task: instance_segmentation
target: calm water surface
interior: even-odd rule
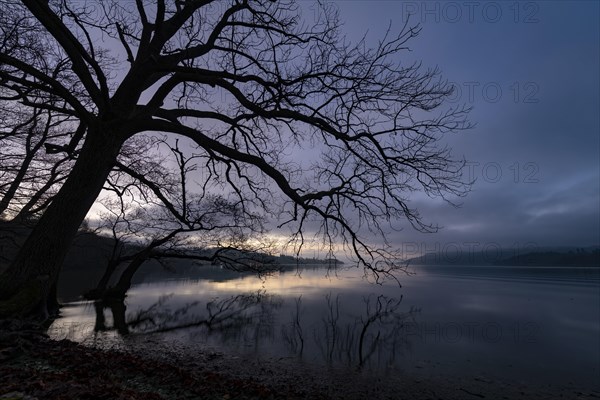
[[[558,383],[597,387],[600,373],[600,268],[453,267],[415,266],[414,275],[402,277],[402,288],[394,284],[374,285],[364,280],[360,270],[343,270],[327,277],[323,268],[283,273],[263,279],[252,276],[220,277],[217,269],[211,272],[212,279],[174,280],[138,284],[132,288],[124,304],[98,305],[88,302],[71,302],[50,328],[50,336],[103,345],[118,343],[126,345],[127,341],[150,336],[170,341],[174,339],[227,353],[261,357],[296,359],[303,363],[369,369],[381,374],[399,374],[404,373],[480,376],[517,382]]]

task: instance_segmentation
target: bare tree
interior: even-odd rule
[[[48,205],[62,182],[68,175],[68,170],[72,165],[72,159],[64,154],[56,154],[46,150],[46,146],[58,145],[71,135],[67,130],[71,122],[69,117],[60,116],[50,111],[34,108],[15,107],[15,104],[0,102],[1,119],[0,127],[0,218],[4,220],[12,220],[25,221],[41,214]]]
[[[289,226],[296,244],[301,248],[311,220],[320,226],[318,234],[333,248],[338,241],[354,254],[357,263],[378,275],[391,272],[395,255],[383,238],[387,222],[403,219],[419,230],[434,230],[407,201],[409,193],[418,189],[432,196],[463,195],[468,188],[460,175],[463,163],[452,158],[448,149],[438,144],[441,134],[466,127],[466,109],[442,106],[453,89],[433,70],[401,61],[400,56],[419,29],[405,25],[398,35],[388,34],[371,50],[362,42],[350,45],[344,38],[335,8],[323,5],[312,24],[302,18],[300,6],[291,1],[233,0],[222,2],[199,0],[122,3],[118,1],[84,2],[23,0],[19,3],[0,1],[0,94],[27,107],[52,110],[77,119],[81,126],[62,150],[77,158],[71,172],[7,270],[0,276],[0,315],[31,313],[45,315],[45,303],[75,233],[101,191],[127,140],[143,132],[154,131],[189,138],[207,158],[214,178],[240,201],[278,215],[280,226]],[[300,161],[289,156],[298,152],[311,155]],[[377,234],[382,245],[371,239]]]
[[[62,183],[68,175],[68,171],[73,162],[71,157],[46,151],[46,146],[63,142],[69,135],[68,130],[71,123],[70,119],[48,110],[20,106],[0,98],[0,271],[5,270],[5,264],[11,261],[25,239],[30,228],[43,212]]]
[[[267,273],[272,269],[264,255],[271,250],[269,241],[263,238],[265,229],[262,216],[245,208],[245,204],[237,198],[230,199],[206,190],[207,182],[195,190],[190,189],[195,174],[202,166],[198,164],[206,161],[202,157],[184,152],[177,141],[171,145],[163,138],[147,137],[129,144],[119,159],[116,168],[109,177],[105,189],[114,195],[104,197],[101,202],[106,208],[104,222],[97,231],[109,231],[113,239],[112,251],[108,260],[106,269],[95,290],[88,293],[87,297],[96,298],[106,296],[123,298],[131,286],[133,277],[139,268],[150,259],[164,262],[174,259],[219,263],[230,269]],[[126,265],[115,285],[108,289],[108,282],[121,264]],[[147,150],[140,154],[139,149]]]

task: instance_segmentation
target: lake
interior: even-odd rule
[[[358,269],[338,270],[327,275],[325,269],[315,268],[280,273],[263,279],[248,275],[231,275],[211,266],[207,279],[175,279],[135,284],[123,304],[99,305],[89,302],[69,302],[62,310],[62,315],[49,329],[50,336],[57,339],[64,338],[101,346],[126,345],[129,340],[150,335],[169,341],[175,340],[229,354],[280,359],[292,359],[307,365],[325,365],[337,368],[363,368],[383,375],[408,373],[417,375],[474,376],[518,382],[568,384],[597,388],[600,368],[600,268],[584,268],[417,266],[412,268],[413,274],[400,277],[401,287],[391,282],[381,285],[369,283]]]

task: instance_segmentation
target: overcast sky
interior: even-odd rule
[[[408,229],[391,235],[395,244],[418,243],[432,248],[450,243],[496,243],[506,246],[524,246],[597,245],[600,241],[600,180],[599,71],[600,13],[598,1],[569,2],[449,2],[339,1],[339,6],[348,38],[356,40],[366,31],[372,43],[384,33],[389,23],[396,32],[410,12],[412,21],[421,23],[422,33],[413,41],[407,59],[423,60],[425,66],[440,66],[444,77],[459,87],[453,101],[474,106],[470,119],[478,125],[470,131],[454,135],[448,139],[456,154],[472,162],[467,171],[478,180],[459,210],[437,201],[413,200],[427,220],[445,226],[438,234],[422,235]]]
[[[463,207],[456,209],[439,200],[432,200],[420,195],[413,196],[412,206],[418,208],[426,221],[444,227],[436,234],[419,234],[408,226],[401,231],[389,233],[390,242],[399,247],[415,248],[415,244],[424,252],[457,245],[463,248],[494,246],[529,248],[549,246],[594,246],[600,244],[600,84],[599,80],[600,62],[600,7],[597,1],[556,1],[522,2],[464,1],[452,2],[341,0],[337,2],[347,39],[356,42],[367,32],[367,44],[376,44],[390,25],[392,33],[398,33],[410,14],[410,24],[421,24],[421,34],[410,42],[411,51],[403,54],[403,63],[422,59],[424,67],[439,67],[444,78],[454,83],[457,89],[450,104],[473,106],[470,119],[477,126],[470,131],[449,135],[446,139],[457,157],[468,159],[467,175],[477,180],[471,193],[461,201]],[[300,0],[307,23],[311,23],[312,2]]]

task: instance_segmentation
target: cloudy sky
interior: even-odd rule
[[[390,21],[393,29],[399,29],[407,16],[412,13],[411,22],[422,24],[421,34],[413,41],[407,57],[423,61],[425,66],[440,66],[444,77],[459,87],[452,101],[473,106],[471,120],[477,124],[473,130],[447,138],[456,155],[469,159],[468,173],[477,180],[472,191],[463,201],[461,209],[455,209],[441,202],[415,198],[414,202],[427,220],[445,226],[439,233],[425,235],[406,229],[391,236],[396,244],[418,243],[431,249],[451,243],[497,243],[504,246],[526,246],[597,245],[600,241],[600,206],[599,45],[599,3],[590,1],[574,2],[451,2],[339,1],[338,5],[348,38],[355,40],[366,32],[373,43],[384,33]]]
[[[493,2],[338,0],[337,4],[347,40],[357,42],[366,32],[368,44],[376,45],[390,26],[392,33],[400,31],[406,19],[422,28],[420,35],[410,42],[411,51],[403,54],[402,62],[423,61],[423,67],[440,67],[443,77],[455,84],[456,92],[450,102],[474,107],[469,118],[477,125],[469,131],[449,135],[446,139],[457,157],[468,159],[467,174],[477,182],[458,210],[443,202],[416,195],[411,205],[419,209],[425,221],[439,225],[443,228],[436,234],[420,234],[407,226],[402,231],[389,233],[390,242],[399,247],[420,248],[422,252],[440,250],[449,245],[464,248],[495,246],[527,248],[550,246],[592,246],[600,244],[600,81],[600,31],[599,27],[600,5],[594,1]],[[304,15],[310,23],[313,2],[300,2]]]

